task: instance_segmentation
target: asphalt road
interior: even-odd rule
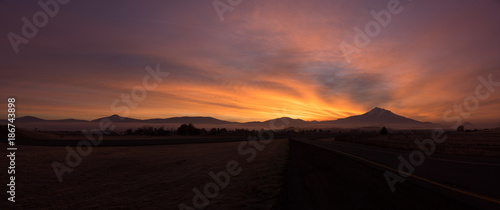
[[[412,165],[414,169],[413,173],[409,176],[405,178],[398,173],[398,168],[404,161],[397,157],[402,156],[405,160],[409,160],[411,151],[398,150],[382,148],[345,142],[326,141],[316,140],[301,140],[301,142],[311,144],[330,151],[337,154],[370,166],[380,170],[380,179],[385,179],[384,173],[388,171],[404,178],[405,182],[409,182],[445,196],[451,199],[470,207],[482,209],[500,209],[500,158],[476,157],[472,157],[453,155],[432,154],[426,157],[422,161],[415,157],[414,161],[422,163],[417,166]],[[397,182],[394,186],[395,191],[392,193],[398,193],[398,188],[402,183]],[[391,192],[389,184],[385,190]],[[403,167],[403,171],[408,171],[406,167]]]

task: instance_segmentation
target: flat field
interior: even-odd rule
[[[63,174],[63,181],[59,182],[51,165],[54,161],[65,163],[68,152],[65,147],[37,146],[18,146],[16,153],[16,202],[13,207],[20,209],[44,208],[48,209],[131,208],[147,208],[178,209],[178,205],[182,203],[193,208],[194,187],[203,193],[205,184],[215,182],[208,173],[212,171],[216,174],[226,170],[228,161],[238,162],[241,172],[236,176],[230,176],[229,184],[225,188],[219,187],[219,194],[210,200],[207,209],[269,209],[276,205],[279,201],[287,159],[288,140],[276,139],[259,150],[248,144],[241,148],[245,151],[255,151],[255,159],[250,159],[252,153],[238,153],[238,146],[243,142],[237,142],[148,146],[93,147],[89,156],[83,156],[80,164],[73,168],[73,172]],[[8,181],[7,173],[0,173],[0,180]],[[8,166],[7,158],[1,158],[2,166]],[[5,206],[7,199],[2,199],[0,206]],[[203,200],[198,200],[198,204],[204,204]]]
[[[445,141],[441,143],[436,143],[436,153],[442,154],[473,156],[496,157],[500,157],[500,131],[490,132],[455,132],[445,131],[444,134],[447,137]],[[415,141],[417,138],[420,142],[424,139],[431,139],[432,135],[431,131],[421,131],[410,133],[401,131],[397,131],[393,133],[385,136],[375,133],[344,133],[333,135],[336,136],[330,140],[343,141],[369,145],[387,148],[410,150],[419,149]]]

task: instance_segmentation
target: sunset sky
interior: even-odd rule
[[[245,0],[225,14],[222,22],[211,0],[157,0],[71,1],[65,5],[60,5],[59,12],[26,44],[19,45],[19,52],[15,53],[7,35],[12,32],[21,36],[22,16],[31,17],[42,8],[34,1],[2,0],[0,4],[1,39],[0,88],[2,113],[7,113],[7,97],[16,97],[17,117],[29,115],[47,119],[61,119],[65,118],[92,119],[116,114],[110,107],[112,102],[123,94],[130,94],[134,87],[142,85],[144,77],[149,74],[144,67],[160,65],[161,71],[170,73],[155,89],[147,92],[147,97],[135,108],[131,108],[128,117],[142,119],[181,116],[210,116],[221,119],[241,122],[270,119],[285,116],[307,120],[332,120],[363,113],[377,107],[388,109],[395,113],[421,121],[443,122],[443,113],[473,94],[480,83],[476,77],[492,75],[494,81],[500,81],[500,0],[425,0],[401,1],[402,12],[391,15],[391,20],[369,44],[353,55],[349,64],[339,46],[343,41],[354,46],[355,26],[364,29],[367,23],[374,20],[369,11],[387,10],[388,0],[296,0]],[[476,124],[498,125],[500,121],[500,86],[489,97],[480,101],[479,108],[466,120]]]

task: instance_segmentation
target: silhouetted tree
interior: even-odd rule
[[[199,135],[201,131],[200,130],[200,129],[195,128],[193,124],[192,126],[191,122],[190,124],[183,124],[178,128],[177,133],[181,135]]]
[[[216,128],[212,128],[209,133],[211,135],[216,135],[218,133]]]
[[[139,135],[156,136],[162,136],[169,135],[170,131],[166,130],[165,130],[163,126],[158,128],[154,128],[149,126],[144,126],[139,128],[138,128],[134,131],[131,130],[133,129],[127,129],[126,132],[127,135]]]
[[[458,126],[457,131],[458,132],[464,132],[465,130],[463,125],[459,125],[461,126]]]
[[[168,135],[169,131],[166,131],[163,126],[162,127],[156,128],[154,129],[153,134],[153,135],[157,136],[161,136]]]
[[[384,127],[380,130],[380,134],[383,135],[388,135],[388,129],[387,131],[386,127]]]

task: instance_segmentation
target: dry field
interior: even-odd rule
[[[436,145],[436,153],[475,156],[500,157],[500,132],[496,131],[497,132],[444,132],[448,137],[446,141]],[[414,143],[416,139],[422,140],[431,138],[432,135],[430,131],[411,133],[395,132],[386,136],[383,136],[377,133],[365,133],[336,135],[335,140],[340,141],[344,141],[388,148],[409,150],[418,149],[418,146]]]
[[[219,195],[211,199],[207,209],[269,209],[278,204],[283,184],[283,177],[287,160],[288,140],[274,140],[261,151],[257,151],[255,159],[247,161],[251,154],[242,155],[238,153],[238,146],[241,142],[147,146],[101,147],[94,147],[91,154],[85,157],[79,166],[75,167],[73,172],[63,174],[63,182],[59,182],[51,166],[52,161],[64,162],[68,151],[63,147],[35,146],[19,146],[16,159],[16,204],[7,204],[5,192],[0,206],[8,205],[14,209],[32,209],[36,208],[55,209],[85,209],[94,208],[113,209],[118,208],[177,209],[181,202],[193,208],[194,187],[203,191],[203,187],[214,180],[208,175],[210,171],[218,172],[226,169],[226,164],[232,160],[237,161],[242,170],[239,175],[230,177],[230,184],[220,191]],[[7,182],[8,178],[6,173],[1,173],[0,180]],[[8,165],[6,158],[1,158],[2,166]],[[245,148],[251,148],[248,144]]]

